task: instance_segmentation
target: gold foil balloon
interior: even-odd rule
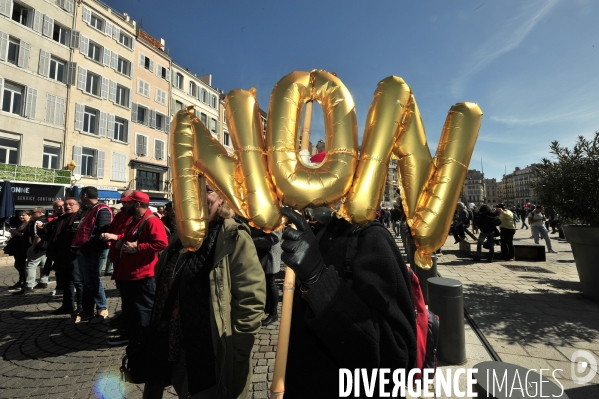
[[[283,77],[275,86],[271,95],[268,115],[266,137],[268,166],[278,198],[287,205],[297,209],[325,206],[333,207],[347,192],[351,185],[357,163],[357,126],[354,102],[347,88],[336,76],[322,70],[314,70],[310,72],[294,72]],[[322,107],[325,124],[326,157],[321,165],[314,167],[303,164],[298,155],[298,136],[302,107],[308,101],[317,101]]]
[[[415,256],[415,262],[421,267],[427,269],[432,265],[431,254],[444,244],[454,213],[456,204],[459,197],[478,135],[482,119],[482,112],[476,103],[458,103],[451,107],[444,125],[434,162],[435,170],[429,181],[426,189],[422,194],[416,214],[411,229],[417,249]]]
[[[242,201],[243,214],[249,219],[250,224],[257,226],[267,231],[273,230],[281,226],[282,218],[280,212],[280,205],[268,171],[260,110],[257,102],[255,88],[248,91],[239,89],[233,90],[227,94],[225,101],[227,119],[239,166],[237,180],[240,185],[243,194]]]

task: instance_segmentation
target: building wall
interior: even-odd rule
[[[0,110],[0,147],[4,147],[0,154],[0,163],[15,163],[19,165],[63,169],[66,165],[63,160],[64,150],[64,124],[67,95],[66,77],[70,55],[69,47],[54,40],[54,25],[70,29],[73,19],[72,14],[49,1],[41,0],[25,0],[15,4],[9,3],[10,8],[8,15],[0,15],[0,29],[4,40],[16,39],[19,44],[19,52],[21,56],[21,65],[15,65],[8,61],[8,45],[0,61],[1,100],[12,97],[7,91],[9,87],[15,88],[14,84],[20,86],[22,91],[20,113],[16,114]],[[19,4],[28,9],[29,27],[13,20],[11,12],[19,10]],[[50,77],[50,62],[56,78],[57,62],[63,66],[63,82]],[[5,147],[18,148],[18,156],[6,158],[7,151]],[[47,158],[47,163],[43,163],[44,145],[51,147],[52,156]]]
[[[134,69],[137,64],[135,60],[136,32],[134,21],[129,21],[126,15],[120,14],[93,0],[85,0],[77,3],[74,16],[74,29],[80,32],[79,46],[73,50],[72,59],[77,65],[77,75],[76,84],[71,89],[68,107],[66,127],[67,135],[65,145],[69,160],[74,159],[77,165],[75,173],[82,176],[76,184],[83,185],[109,186],[123,189],[129,186],[129,174],[126,158],[130,152],[129,148],[134,139],[131,123],[131,111]],[[92,44],[101,48],[99,60],[92,59],[96,53],[90,51]],[[90,84],[90,77],[96,77],[100,79],[99,87]],[[101,31],[92,26],[95,20],[102,20]],[[91,111],[96,113],[95,123],[86,112]],[[124,60],[128,64],[128,68],[118,71]],[[115,127],[115,122],[123,124],[122,135],[120,128]],[[85,121],[93,121],[96,126],[91,130],[92,124]],[[126,39],[129,45],[121,44]]]
[[[171,94],[170,81],[171,59],[162,49],[155,47],[161,43],[140,29],[134,53],[134,60],[136,64],[133,75],[132,132],[129,149],[130,171],[129,179],[133,182],[130,187],[148,192],[153,196],[164,197],[169,188],[168,177],[168,155],[170,128],[170,115],[169,111]]]

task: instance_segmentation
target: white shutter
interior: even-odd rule
[[[100,111],[99,124],[99,136],[102,137],[106,137],[106,131],[107,117],[107,113],[102,111]]]
[[[69,47],[73,49],[79,48],[80,44],[80,32],[75,30],[73,30],[70,32],[70,36]]]
[[[112,69],[117,70],[118,70],[118,53],[117,53],[113,51],[111,55],[111,65]]]
[[[8,47],[8,42],[9,38],[8,34],[4,32],[0,32],[0,60],[5,61],[6,61],[7,57]],[[0,0],[1,1],[3,1],[4,0]]]
[[[106,78],[102,77],[101,86],[101,95],[102,99],[108,99],[109,93],[109,80]]]
[[[33,88],[29,87],[27,87],[27,92],[25,112],[25,117],[26,117],[30,119],[35,119],[36,113],[36,108],[37,90]]]
[[[130,125],[130,121],[125,121],[125,124],[123,129],[124,131],[124,142],[129,143],[129,137]]]
[[[73,8],[74,4],[73,0],[64,0],[64,6],[63,8],[67,11],[71,13],[73,12]]]
[[[129,100],[129,108],[132,108],[132,93],[131,89],[127,89],[127,92]]]
[[[99,151],[96,151],[97,155],[96,172],[96,176],[99,178],[104,178],[105,166],[105,152],[103,151],[97,150]]]
[[[104,47],[103,64],[106,66],[110,67],[111,63],[111,52],[109,49],[105,48]]]
[[[73,171],[74,174],[79,175],[81,174],[82,154],[82,146],[78,146],[76,145],[74,146],[73,147],[73,160],[75,161],[75,165],[76,165]]]
[[[143,95],[149,98],[150,96],[150,87],[149,83],[144,82],[144,84]]]
[[[150,127],[155,129],[156,127],[156,111],[154,110],[150,110],[150,118],[149,125]]]
[[[111,80],[110,83],[110,101],[114,103],[116,102],[117,86],[117,82]]]
[[[155,95],[155,101],[159,103],[160,103],[161,94],[160,91],[162,91],[158,88],[156,88]]]
[[[29,65],[30,45],[30,44],[25,42],[21,40],[20,42],[20,46],[18,58],[18,66],[22,68],[27,69]]]
[[[44,15],[43,20],[43,35],[48,37],[52,37],[53,36],[54,26],[54,19],[48,16],[49,15]],[[34,29],[35,31],[35,26]]]
[[[39,33],[43,33],[44,23],[44,15],[38,11],[36,10],[31,10],[34,11],[33,22],[33,30]]]
[[[82,17],[83,21],[89,24],[90,22],[91,24],[91,10],[88,8],[84,6],[83,8]]]
[[[12,0],[0,0],[0,14],[4,15],[7,17],[11,18],[11,16]]]
[[[140,156],[143,155],[143,136],[136,134],[136,155]]]
[[[154,64],[153,60],[150,60],[150,62],[149,71],[153,73],[154,71]]]
[[[139,66],[144,67],[145,65],[145,56],[142,54],[140,54],[139,57]]]
[[[143,92],[144,84],[142,80],[138,79],[137,82],[137,93],[143,95]]]
[[[132,108],[131,106],[132,112],[132,116],[131,118],[132,122],[137,122],[137,121],[138,103],[132,103]]]
[[[166,117],[165,132],[166,133],[170,133],[170,118],[168,117]]]
[[[49,123],[54,123],[54,119],[56,111],[56,97],[50,94],[47,94],[46,111],[45,121]]]
[[[135,37],[131,37],[131,42],[130,40],[131,44],[130,49],[133,50],[134,50],[135,46],[135,41],[136,41]]]
[[[105,34],[110,37],[112,34],[113,24],[107,21],[105,23]]]
[[[85,56],[87,56],[89,51],[89,38],[82,35],[80,37],[80,52]]]
[[[69,85],[74,85],[76,84],[77,72],[77,64],[73,62],[67,62],[67,79],[66,83]]]
[[[113,139],[114,137],[115,117],[115,115],[113,114],[108,114],[107,131],[107,136],[109,139]]]
[[[154,158],[157,160],[164,160],[164,145],[165,143],[161,140],[156,140],[154,141],[155,145],[154,151],[155,149]]]
[[[55,120],[57,121],[57,125],[64,126],[65,122],[65,99],[63,98],[57,98],[56,113]]]
[[[148,156],[148,137],[146,136],[140,136],[142,139],[142,144],[143,152],[142,152],[144,156]]]
[[[3,91],[4,83],[4,79],[2,78],[0,78],[0,104],[2,103],[4,90]]]
[[[74,129],[78,131],[83,131],[84,119],[84,104],[76,103],[75,118],[75,127]],[[76,164],[79,165],[80,161]]]
[[[113,26],[112,34],[114,41],[115,39],[118,43],[120,36],[120,28],[115,25],[116,26]]]
[[[38,68],[38,74],[42,75],[43,76],[48,77],[49,73],[50,65],[50,53],[47,52],[43,50],[40,50],[40,54]]]
[[[87,69],[84,68],[80,66],[79,68],[78,81],[78,89],[84,91],[85,91],[86,87],[87,73]]]

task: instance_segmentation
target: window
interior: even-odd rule
[[[2,109],[3,111],[19,115],[22,115],[23,111],[24,87],[5,80],[4,84],[3,97]]]
[[[148,137],[144,135],[138,134],[136,134],[136,155],[143,157],[147,157],[148,155]]]
[[[28,19],[32,17],[32,10],[26,8],[15,2],[13,4],[13,8],[12,19],[17,22],[21,24],[26,26],[30,26],[28,23]]]
[[[85,87],[85,91],[88,93],[98,96],[100,95],[100,90],[101,80],[100,76],[99,76],[88,71],[87,73],[87,77]]]
[[[127,60],[121,57],[118,57],[117,64],[117,71],[127,76],[131,76],[131,63]]]
[[[94,42],[89,42],[88,50],[87,55],[90,58],[98,62],[102,62],[103,56],[103,48],[98,45],[93,43]]]
[[[91,16],[90,25],[100,31],[104,32],[104,20],[101,19],[96,16],[97,15],[92,14]]]
[[[159,65],[158,64],[157,71],[157,75],[163,79],[168,80],[169,80],[169,70]]]
[[[81,164],[81,174],[85,176],[94,176],[94,165],[95,151],[92,149],[84,148],[82,149]]]
[[[128,107],[129,105],[129,89],[123,86],[119,85],[117,85],[116,92],[116,96],[115,103],[119,104],[120,105]]]
[[[201,98],[200,98],[205,104],[207,101],[207,92],[206,90],[202,88],[201,91]]]
[[[156,90],[155,101],[158,102],[158,103],[166,106],[166,92],[158,88],[156,88]]]
[[[113,153],[112,156],[112,180],[123,181],[127,180],[126,162],[126,158],[127,158],[125,154]]]
[[[223,109],[222,121],[224,125],[225,123],[226,125],[226,109]]]
[[[88,107],[85,107],[84,110],[83,123],[83,127],[82,131],[88,133],[98,135],[98,111]]]
[[[56,23],[54,23],[54,27],[52,36],[53,40],[57,42],[66,46],[69,46],[70,42],[70,31],[66,28]]]
[[[156,113],[156,119],[155,126],[157,130],[165,131],[165,125],[166,119],[165,115],[158,113]]]
[[[47,145],[43,145],[43,157],[42,168],[51,169],[58,169],[60,153],[60,147],[53,146]]]
[[[213,134],[217,134],[217,123],[216,119],[212,118],[210,122],[210,129]]]
[[[184,104],[178,101],[175,101],[175,113],[182,110],[184,108]]]
[[[223,145],[228,146],[230,146],[230,137],[229,133],[225,131],[223,134]]]
[[[184,79],[182,74],[178,73],[176,73],[175,78],[175,87],[176,87],[181,90],[183,90],[183,83]]]
[[[154,158],[157,160],[164,160],[165,158],[165,141],[156,139],[154,141]]]
[[[206,114],[202,113],[201,114],[200,119],[202,123],[203,123],[205,127],[208,127],[207,116]]]
[[[19,64],[18,63],[20,44],[20,42],[17,38],[9,37],[7,61],[15,65]]]
[[[196,97],[197,93],[197,88],[196,84],[192,81],[190,81],[189,88],[189,95],[193,97]]]
[[[130,37],[124,34],[121,33],[120,32],[118,42],[131,49],[133,49],[133,39]]]
[[[151,59],[146,56],[142,54],[140,54],[140,58],[139,62],[141,67],[153,73],[154,69],[154,63]]]
[[[50,60],[50,65],[49,78],[61,82],[65,82],[66,75],[65,70],[66,62],[57,59],[53,57]]]
[[[141,94],[142,96],[147,97],[149,98],[150,88],[150,84],[140,79],[138,79],[137,89],[137,93]]]
[[[115,140],[123,142],[128,142],[128,135],[127,122],[126,120],[121,118],[115,117],[114,126],[114,133],[112,138]]]
[[[141,170],[136,170],[136,190],[147,190],[160,191],[160,174],[156,172],[149,172]]]
[[[212,95],[211,98],[211,106],[216,109],[217,107],[217,97],[214,95]]]
[[[55,96],[47,93],[46,114],[45,121],[59,126],[63,126],[65,122],[65,99],[60,97]]]
[[[1,137],[0,138],[0,163],[5,164],[11,164],[15,165],[18,163],[19,147],[20,142],[17,140],[13,140]]]
[[[147,108],[138,105],[137,110],[137,118],[136,122],[140,124],[147,124],[148,122],[149,113]]]

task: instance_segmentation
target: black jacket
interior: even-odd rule
[[[327,226],[320,240],[320,250],[327,268],[307,293],[302,295],[297,286],[293,306],[289,352],[286,375],[285,398],[337,398],[339,393],[339,368],[388,368],[392,369],[403,368],[410,369],[414,366],[416,347],[414,307],[407,269],[398,248],[388,230],[376,221],[359,230],[356,253],[351,264],[351,275],[344,273],[349,231],[355,227],[344,220],[334,218]]]
[[[54,261],[54,270],[63,271],[70,263],[76,259],[76,253],[71,251],[71,244],[80,221],[84,214],[82,210],[79,210],[75,215],[71,214],[65,214],[52,221],[53,225],[53,233],[49,241],[47,253]],[[57,224],[61,222],[60,231],[56,230]]]
[[[476,221],[477,226],[482,233],[490,233],[494,232],[496,227],[500,225],[501,223],[500,219],[494,214],[488,213],[483,213],[481,212]]]

